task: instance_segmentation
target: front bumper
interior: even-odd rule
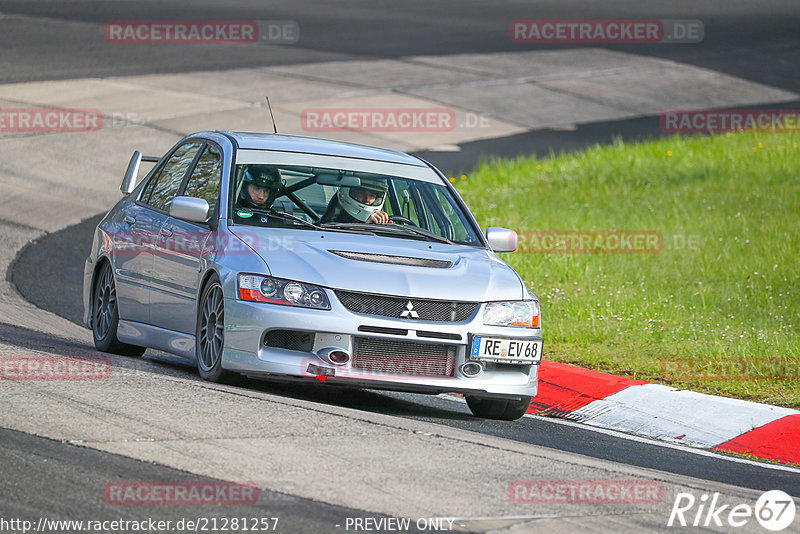
[[[428,393],[455,392],[484,396],[535,396],[537,392],[538,365],[486,364],[482,373],[471,378],[460,371],[469,354],[468,345],[473,334],[521,339],[541,339],[541,330],[483,325],[483,305],[479,306],[474,316],[465,322],[450,323],[390,318],[353,313],[345,308],[333,296],[330,311],[325,311],[230,299],[226,299],[225,342],[222,365],[226,369],[256,377],[294,377],[324,380],[331,383],[347,384],[359,387]],[[407,342],[451,347],[455,367],[452,376],[432,376],[352,367],[353,360],[343,365],[335,365],[317,354],[323,348],[337,347],[352,355],[355,337],[401,343]],[[314,334],[313,347],[305,351],[265,346],[265,335],[272,330],[304,331]],[[382,329],[393,329],[404,333],[375,333]],[[444,335],[451,339],[434,339],[431,334]],[[360,330],[367,326],[370,332]]]

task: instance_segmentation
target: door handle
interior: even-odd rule
[[[136,221],[136,218],[130,215],[125,215],[124,220],[125,223],[129,225],[133,225]]]
[[[169,228],[161,228],[160,233],[163,237],[168,238],[173,236],[173,230]]]

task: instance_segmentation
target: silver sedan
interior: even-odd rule
[[[511,420],[523,416],[537,390],[537,373],[542,353],[539,303],[515,271],[495,254],[516,249],[516,233],[502,228],[488,228],[484,235],[463,201],[442,173],[422,159],[397,151],[319,139],[273,134],[202,132],[185,137],[160,159],[135,152],[121,186],[124,196],[98,224],[84,272],[84,318],[99,351],[140,356],[148,347],[194,359],[202,378],[218,382],[235,373],[261,379],[310,380],[326,384],[425,393],[461,392],[475,416]],[[156,164],[137,184],[141,160]]]

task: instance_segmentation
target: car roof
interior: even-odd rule
[[[362,159],[402,164],[422,167],[427,166],[421,159],[393,149],[369,146],[326,139],[282,134],[244,132],[218,131],[235,141],[239,148],[243,149],[266,150],[326,155]]]

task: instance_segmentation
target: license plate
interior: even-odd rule
[[[495,362],[527,364],[537,364],[541,363],[543,341],[539,339],[533,340],[526,340],[473,336],[470,354],[472,359]]]

